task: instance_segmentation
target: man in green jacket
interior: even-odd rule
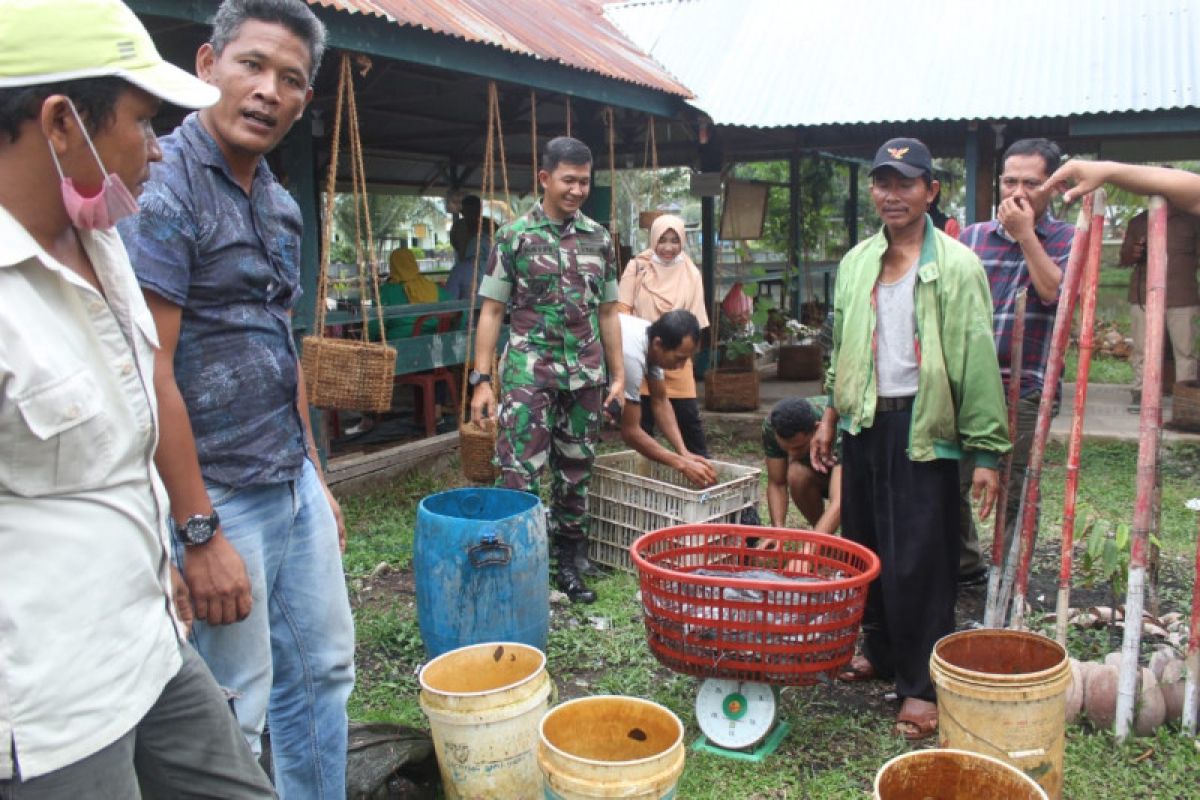
[[[910,740],[931,736],[937,729],[937,708],[928,663],[935,641],[954,630],[954,609],[960,541],[957,460],[969,451],[975,460],[971,495],[981,502],[980,517],[989,515],[998,490],[997,460],[1009,448],[1004,397],[992,333],[992,305],[985,273],[974,252],[937,230],[925,213],[939,189],[928,148],[916,139],[892,139],[879,148],[871,171],[873,200],[885,228],[847,253],[837,272],[832,357],[825,384],[831,398],[812,444],[812,464],[820,471],[832,468],[835,427],[842,429],[842,535],[872,549],[882,560],[882,573],[870,587],[863,624],[863,652],[840,677],[845,680],[894,679],[902,703],[895,730]]]

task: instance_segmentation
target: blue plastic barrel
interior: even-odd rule
[[[453,649],[479,643],[502,641],[523,643],[545,651],[549,628],[548,547],[543,507],[539,499],[530,493],[498,488],[463,488],[431,495],[421,501],[417,515],[413,562],[419,627],[427,655],[432,658]]]

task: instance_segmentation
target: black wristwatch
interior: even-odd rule
[[[475,386],[481,383],[490,382],[491,378],[490,374],[485,373],[481,373],[473,369],[469,372],[468,379],[468,384],[471,386]]]
[[[196,546],[204,544],[211,540],[219,526],[220,522],[216,510],[210,516],[202,515],[194,515],[188,518],[183,524],[173,523],[176,538],[186,546]]]

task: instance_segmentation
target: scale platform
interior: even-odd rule
[[[777,720],[779,689],[769,684],[727,679],[705,679],[701,685],[696,700],[696,718],[702,734],[692,745],[693,751],[704,752],[735,760],[761,762],[775,751],[791,728],[789,723]]]

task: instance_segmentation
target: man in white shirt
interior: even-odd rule
[[[0,0],[0,350],[0,685],[0,798],[273,797],[271,786],[243,739],[218,685],[179,632],[190,618],[186,595],[173,596],[166,527],[166,497],[152,461],[158,434],[151,369],[157,333],[113,223],[133,211],[149,162],[161,157],[150,123],[163,99],[193,109],[215,102],[217,92],[162,60],[141,23],[119,0]]]
[[[706,459],[687,450],[667,395],[663,371],[680,368],[694,354],[699,342],[700,328],[696,317],[688,310],[676,309],[663,315],[653,323],[627,314],[619,314],[625,376],[625,403],[619,415],[622,439],[628,445],[647,458],[677,470],[697,486],[710,486],[716,482],[716,472]],[[641,428],[640,387],[644,377],[647,383],[655,419],[674,452],[664,447]],[[615,400],[610,407],[610,416],[617,417]]]

